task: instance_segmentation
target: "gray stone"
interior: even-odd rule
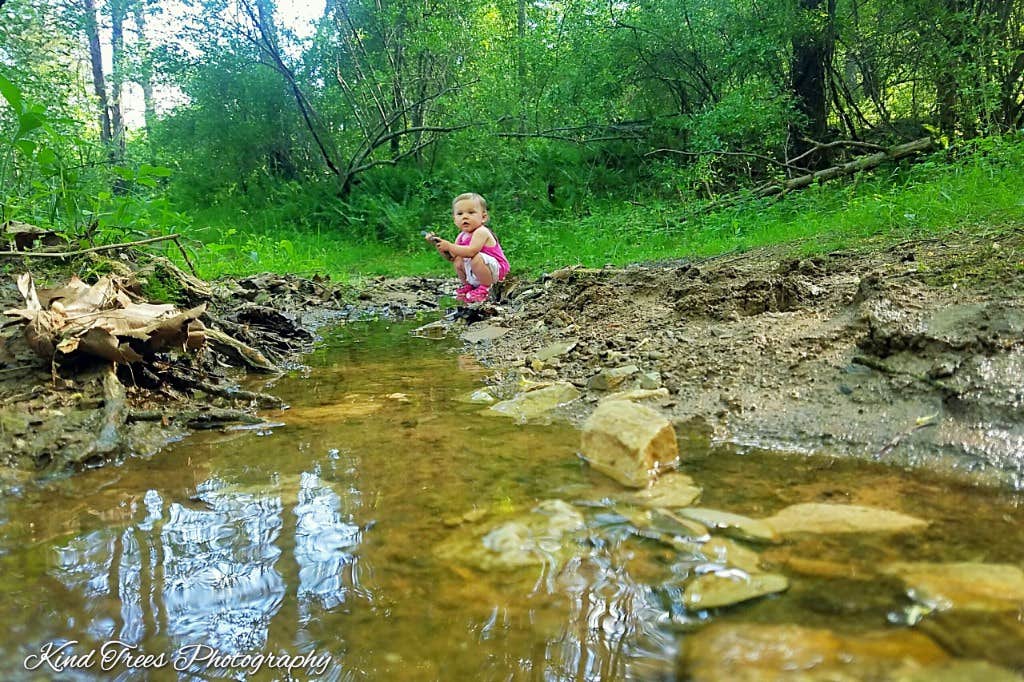
[[[595,390],[614,390],[623,384],[625,380],[639,372],[639,368],[634,365],[626,365],[624,366],[602,370],[588,381],[588,388]]]
[[[540,350],[533,357],[543,363],[546,363],[555,358],[565,354],[572,350],[578,344],[578,340],[572,339],[553,343]]]
[[[553,411],[560,406],[579,398],[580,393],[573,385],[566,382],[559,382],[547,386],[516,395],[514,398],[493,405],[485,411],[485,414],[497,415],[510,417],[520,422],[551,419]]]
[[[510,331],[509,328],[492,325],[486,325],[481,327],[475,327],[464,332],[460,337],[465,341],[471,343],[478,343],[484,341],[491,341],[501,337]]]
[[[661,376],[659,372],[647,372],[640,375],[640,388],[651,390],[660,388],[662,384]]]

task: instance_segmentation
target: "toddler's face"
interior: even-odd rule
[[[487,220],[487,213],[482,208],[477,200],[471,199],[466,199],[456,202],[453,208],[453,220],[456,226],[462,231],[470,233],[477,229]]]

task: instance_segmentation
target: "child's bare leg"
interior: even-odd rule
[[[472,272],[482,285],[488,287],[492,285],[494,278],[490,269],[480,254],[478,253],[470,262]]]
[[[460,283],[460,285],[467,285],[467,280],[464,263],[464,258],[460,257],[455,257],[453,261],[453,266]]]

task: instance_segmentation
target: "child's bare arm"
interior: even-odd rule
[[[466,245],[461,246],[445,242],[450,252],[456,256],[471,258],[477,255],[486,244],[491,237],[490,231],[484,227],[480,227],[473,232],[470,243]]]

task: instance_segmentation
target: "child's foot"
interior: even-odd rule
[[[464,296],[466,302],[472,303],[485,301],[488,297],[490,292],[490,287],[486,286],[480,286],[473,289]]]
[[[467,303],[466,295],[474,289],[474,286],[467,283],[461,286],[456,289],[456,299],[460,302]]]

